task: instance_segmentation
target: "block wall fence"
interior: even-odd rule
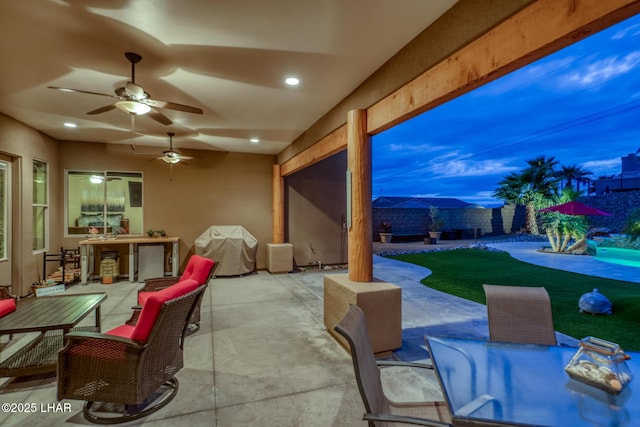
[[[478,230],[477,236],[509,234],[523,230],[526,224],[526,215],[524,206],[506,205],[500,208],[443,208],[439,209],[445,218],[445,231],[464,230]],[[591,228],[605,228],[613,232],[623,232],[629,216],[633,210],[640,207],[640,191],[626,191],[607,194],[581,197],[579,201],[614,215],[610,217],[600,216],[591,216],[587,218]],[[423,208],[373,208],[373,231],[374,239],[378,240],[382,222],[390,222],[394,234],[428,235],[430,222],[429,209]]]
[[[525,211],[523,206],[507,205],[501,208],[443,208],[439,209],[445,220],[444,231],[464,230],[471,233],[477,228],[477,237],[484,235],[497,235],[508,234],[519,231],[525,227]],[[374,238],[378,240],[378,234],[381,230],[381,222],[390,222],[394,234],[428,235],[430,222],[429,209],[423,208],[373,208],[373,226]]]

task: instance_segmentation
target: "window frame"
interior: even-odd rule
[[[0,190],[0,197],[4,199],[0,204],[0,216],[5,220],[0,222],[0,262],[8,261],[11,249],[10,246],[11,220],[11,213],[9,207],[11,199],[11,163],[3,159],[0,159],[0,167],[4,172],[5,176],[4,182],[0,184],[2,187]]]
[[[32,249],[34,254],[42,253],[48,251],[49,243],[50,226],[49,222],[49,165],[47,161],[34,158],[32,160],[32,245]],[[36,181],[36,165],[44,166],[44,175],[45,181],[43,187],[44,203],[40,200],[36,200],[39,193],[35,190],[38,184]],[[42,236],[38,236],[38,228],[36,225],[37,211],[42,210]],[[43,244],[39,247],[35,247],[39,241]]]
[[[90,226],[87,226],[85,231],[81,232],[74,232],[70,230],[82,227],[77,225],[70,224],[71,218],[78,213],[83,216],[86,213],[98,213],[104,215],[102,225],[98,227],[98,236],[105,234],[120,234],[117,232],[111,232],[111,228],[108,223],[108,219],[111,214],[125,213],[132,209],[134,210],[139,209],[136,223],[137,225],[135,231],[133,222],[123,235],[131,237],[143,235],[144,231],[143,223],[144,211],[142,191],[144,179],[144,173],[140,171],[102,170],[65,169],[64,174],[64,237],[89,237],[94,236],[89,233]],[[98,185],[104,185],[102,198],[102,203],[98,203],[100,207],[98,210],[92,209],[84,211],[82,198],[75,204],[73,210],[70,205],[70,176],[77,176],[75,175],[89,177],[100,176],[103,181]],[[126,180],[128,176],[130,178],[139,179],[140,187],[135,206],[132,200],[131,186],[128,190],[126,196],[121,195],[118,203],[123,203],[122,210],[112,211],[110,205],[108,198],[111,194],[108,190],[108,184],[111,179],[120,180],[121,178]],[[130,221],[133,221],[133,217],[125,218]]]

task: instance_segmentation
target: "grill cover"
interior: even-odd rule
[[[212,259],[219,264],[216,269],[214,274],[217,276],[229,276],[246,274],[255,270],[256,257],[258,240],[242,226],[211,226],[197,238],[195,242],[195,253],[204,257]]]

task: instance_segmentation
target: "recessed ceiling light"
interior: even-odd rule
[[[300,82],[298,78],[294,77],[289,77],[285,79],[285,83],[290,86],[295,86],[299,85]]]
[[[75,128],[78,126],[74,123],[69,122],[65,122],[64,125],[66,127],[71,128]]]
[[[253,143],[258,143],[259,141],[259,139],[257,138],[252,138],[249,140]]]

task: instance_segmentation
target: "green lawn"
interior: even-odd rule
[[[432,271],[432,275],[421,281],[425,286],[474,301],[486,304],[482,284],[530,286],[542,286],[546,288],[551,298],[554,323],[556,330],[577,338],[593,336],[612,341],[629,350],[640,350],[640,284],[599,278],[532,265],[516,260],[506,253],[474,249],[454,250],[401,255],[389,257],[427,267]],[[613,315],[593,315],[579,312],[578,301],[581,295],[594,289],[598,288],[600,292],[607,296],[613,305]],[[571,255],[551,255],[549,256],[567,256],[567,262],[571,262]]]

